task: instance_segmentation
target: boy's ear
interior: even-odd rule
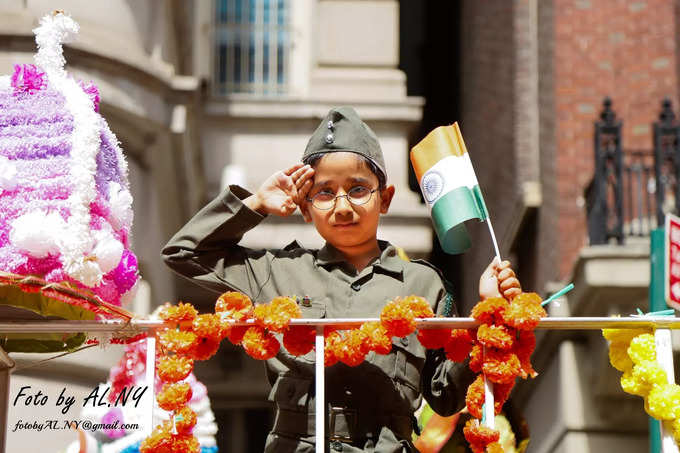
[[[303,203],[299,205],[299,208],[304,219],[306,223],[311,223],[312,221],[311,214],[310,216],[309,209],[309,203],[305,200]]]
[[[392,185],[387,185],[381,192],[381,201],[380,212],[385,215],[388,211],[392,200],[395,193],[395,187]]]

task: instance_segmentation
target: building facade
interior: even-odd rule
[[[172,275],[160,261],[159,250],[180,225],[227,184],[238,183],[254,191],[268,175],[299,160],[309,135],[332,105],[352,105],[377,134],[385,152],[389,177],[398,193],[379,233],[415,257],[430,257],[457,286],[460,311],[466,314],[477,300],[477,280],[494,253],[484,224],[468,224],[474,246],[465,256],[451,257],[441,253],[409,168],[408,150],[436,125],[459,122],[493,221],[503,257],[511,259],[525,288],[545,296],[573,280],[577,288],[551,314],[578,316],[624,315],[647,306],[649,255],[645,237],[622,245],[588,245],[585,195],[594,171],[593,130],[604,96],[610,96],[623,123],[626,148],[651,149],[651,126],[663,97],[678,101],[678,3],[668,0],[619,1],[561,0],[476,1],[368,0],[112,0],[93,7],[85,0],[65,0],[59,5],[81,25],[79,40],[65,46],[69,72],[100,86],[101,110],[121,142],[129,162],[135,214],[134,245],[145,284],[132,310],[144,315],[165,301],[187,300],[208,311],[215,297]],[[621,393],[616,372],[607,364],[606,345],[597,332],[552,332],[541,334],[534,361],[540,377],[516,387],[511,404],[529,423],[532,452],[642,451],[646,449],[647,423],[640,400]],[[263,366],[225,343],[217,357],[196,366],[198,376],[207,384],[220,427],[219,442],[224,451],[252,452],[260,450],[272,416]],[[56,394],[66,384],[84,394],[103,379],[120,354],[120,347],[99,351],[85,351],[13,374],[13,393],[22,385],[32,385]],[[46,1],[6,0],[0,4],[0,73],[10,73],[12,63],[30,63],[35,49],[31,30],[54,5]],[[296,238],[310,248],[321,244],[313,230],[298,214],[286,219],[270,218],[243,239],[251,247],[281,247]],[[31,434],[30,442],[52,447],[73,440],[72,432],[46,435]],[[8,449],[14,452],[29,440],[26,433],[10,433]],[[16,354],[19,366],[32,364],[37,357]],[[11,408],[12,418],[27,418],[30,409]]]

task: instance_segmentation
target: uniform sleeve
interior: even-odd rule
[[[223,292],[226,288],[244,293],[254,299],[268,276],[273,256],[271,252],[244,248],[237,245],[245,233],[259,224],[264,217],[246,206],[242,201],[252,194],[238,186],[232,185],[204,207],[175,234],[162,250],[162,259],[175,272],[215,292]]]
[[[434,411],[443,416],[449,416],[461,410],[465,405],[465,399],[467,388],[474,380],[476,376],[468,367],[468,360],[462,363],[458,363],[447,360],[443,349],[426,351],[426,360],[421,377],[422,381],[423,396]],[[457,316],[457,311],[449,293],[443,287],[440,292],[440,297],[435,310],[437,316]]]

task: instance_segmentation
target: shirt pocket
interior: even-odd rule
[[[426,358],[426,349],[420,344],[415,333],[403,338],[393,337],[393,350],[395,354],[395,365],[393,377],[396,381],[404,384],[414,391],[420,394],[420,380],[421,374]]]
[[[308,378],[286,375],[279,375],[270,392],[269,396],[269,400],[275,402],[280,409],[296,411],[307,411],[307,407],[309,398],[309,394],[312,383],[312,379]]]

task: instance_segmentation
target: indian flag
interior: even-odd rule
[[[410,151],[410,158],[424,198],[430,210],[434,228],[444,251],[451,254],[457,254],[466,251],[471,244],[464,222],[474,218],[482,221],[488,219],[488,212],[468,153],[465,146],[458,124],[438,127],[431,132]]]

